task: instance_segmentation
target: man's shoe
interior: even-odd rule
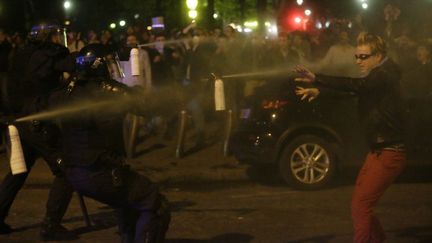
[[[0,225],[0,234],[10,234],[13,230],[11,226],[3,222],[1,222]]]
[[[47,223],[43,222],[41,226],[40,235],[41,239],[45,241],[52,240],[69,240],[75,238],[73,234],[70,231],[60,224],[55,224]]]

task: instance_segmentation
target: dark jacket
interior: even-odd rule
[[[30,82],[34,89],[34,95],[47,95],[55,89],[59,87],[63,72],[71,72],[75,71],[75,55],[69,55],[69,51],[66,47],[53,43],[47,42],[39,45],[30,58],[26,73]]]
[[[25,108],[24,113],[32,113],[44,108],[42,107],[35,109],[28,106],[34,106],[37,99],[41,100],[46,100],[50,93],[56,89],[62,87],[62,76],[63,72],[71,72],[75,70],[75,55],[70,55],[67,48],[58,44],[50,43],[30,42],[29,44],[19,49],[12,58],[11,67],[8,76],[8,90],[10,102],[14,107],[10,108],[16,113],[22,113]],[[46,101],[41,102],[46,104]]]
[[[113,81],[102,82],[79,80],[71,93],[62,99],[63,106],[70,107],[85,107],[91,105],[100,105],[90,109],[84,109],[67,117],[63,117],[61,121],[62,133],[62,152],[64,160],[68,166],[91,166],[103,156],[112,155],[115,157],[123,157],[125,153],[123,141],[123,120],[125,115],[128,110],[126,105],[120,101],[127,87],[120,83]],[[110,103],[105,103],[111,101],[115,101]]]
[[[400,85],[401,73],[399,67],[391,60],[387,59],[379,66],[375,68],[364,78],[350,78],[332,77],[321,75],[317,75],[316,79],[318,86],[330,87],[341,90],[355,93],[358,97],[358,109],[361,122],[365,129],[367,141],[372,149],[380,148],[396,144],[403,143],[404,131],[404,110],[400,89]]]

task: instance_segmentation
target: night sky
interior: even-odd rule
[[[70,16],[65,16],[65,11],[63,8],[63,0],[0,0],[0,27],[9,31],[15,30],[24,31],[29,29],[38,20],[59,20],[63,21],[66,17],[69,17],[75,25],[73,28],[93,28],[98,29],[107,27],[110,21],[118,20],[118,19],[128,15],[123,9],[121,5],[121,1],[107,0],[73,0],[73,8]],[[371,7],[367,12],[371,15],[381,16],[383,6],[389,2],[397,2],[401,5],[403,14],[408,13],[407,15],[416,16],[416,12],[421,12],[421,10],[426,10],[432,6],[432,0],[401,1],[391,0],[369,0]],[[339,17],[350,16],[357,11],[359,11],[358,0],[305,0],[321,10],[330,9],[332,14]],[[295,0],[291,1],[295,4]]]

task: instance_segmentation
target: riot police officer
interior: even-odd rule
[[[75,69],[74,56],[69,55],[69,51],[64,45],[64,30],[55,25],[47,24],[40,24],[33,27],[30,34],[31,40],[30,44],[17,52],[13,58],[9,79],[9,96],[13,99],[9,102],[15,106],[9,108],[14,116],[21,116],[33,113],[47,108],[50,104],[50,98],[53,91],[62,87],[62,80],[63,72],[71,72]],[[46,160],[55,177],[49,195],[46,214],[40,231],[42,239],[61,239],[68,235],[66,229],[60,224],[71,198],[73,190],[66,180],[58,166],[60,149],[58,140],[59,134],[55,125],[51,122],[33,120],[35,121],[16,124],[20,134],[27,167],[29,171],[37,159],[41,157]],[[18,192],[23,185],[29,172],[17,175],[7,174],[0,186],[0,233],[9,233],[13,230],[5,221],[11,206]]]
[[[145,104],[141,103],[135,106],[143,97],[138,95],[134,100],[136,91],[110,78],[112,73],[119,69],[119,65],[115,62],[115,58],[100,44],[92,44],[83,48],[77,58],[77,79],[73,89],[69,89],[69,95],[66,104],[90,104],[96,108],[98,104],[102,104],[99,109],[85,110],[61,121],[63,146],[63,157],[66,167],[66,176],[76,191],[86,196],[107,204],[119,210],[119,228],[123,242],[163,242],[170,220],[170,213],[166,199],[160,193],[157,186],[145,177],[132,170],[124,163],[125,153],[122,131],[122,122],[126,113],[135,110],[145,108]]]

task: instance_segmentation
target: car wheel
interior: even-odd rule
[[[279,159],[279,167],[280,173],[285,181],[296,188],[306,190],[320,189],[329,184],[335,172],[336,164],[336,158],[332,148],[332,144],[317,136],[313,135],[302,135],[294,139],[285,146]]]

